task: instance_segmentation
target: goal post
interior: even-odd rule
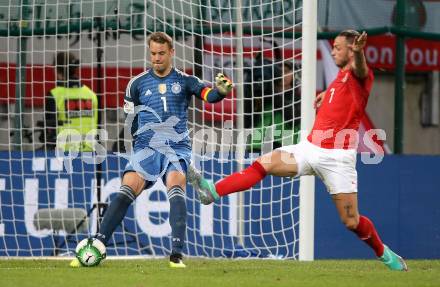
[[[244,98],[245,98],[243,85],[244,81],[244,74],[243,70],[244,66],[243,57],[236,57],[237,81],[238,85],[236,85],[237,101],[237,115],[243,115],[244,111]],[[244,166],[244,162],[246,146],[246,140],[244,130],[244,116],[238,116],[236,125],[239,132],[237,140],[237,161],[236,168],[240,171]],[[245,219],[244,212],[244,205],[245,203],[243,194],[238,194],[237,206],[238,210],[238,215],[237,219],[238,223],[237,228],[237,237],[239,245],[244,245],[245,229],[244,223]],[[235,18],[237,22],[236,29],[236,43],[237,55],[241,55],[244,53],[242,40],[243,36],[243,26],[241,9],[236,9]],[[237,7],[242,7],[242,0],[237,0]]]
[[[317,0],[303,1],[302,44],[302,51],[301,104],[301,139],[306,140],[307,136],[313,125],[315,114],[313,107],[313,103],[316,92],[316,62],[317,40]],[[315,206],[314,202],[315,198],[315,180],[314,176],[304,176],[300,178],[299,197],[300,204],[299,229],[299,260],[309,261],[314,259],[314,222]]]
[[[280,146],[293,144],[305,136],[299,130],[309,130],[313,119],[312,101],[315,92],[316,54],[316,1],[219,0],[169,1],[165,0],[95,1],[22,1],[20,6],[4,0],[0,0],[0,108],[2,112],[0,124],[0,256],[31,256],[72,255],[76,242],[96,232],[98,219],[94,205],[109,202],[120,188],[120,177],[126,162],[119,154],[130,148],[129,132],[124,129],[125,117],[122,108],[125,89],[130,79],[145,70],[149,65],[146,37],[155,31],[165,31],[173,38],[175,47],[174,67],[212,84],[216,74],[221,71],[234,80],[235,90],[219,104],[208,104],[192,99],[188,113],[188,125],[193,143],[193,160],[207,178],[216,181],[247,166],[259,156]],[[263,258],[313,260],[313,204],[314,186],[312,178],[299,179],[267,177],[263,182],[246,192],[231,195],[210,206],[202,206],[189,185],[187,191],[188,223],[185,253],[192,256]],[[52,128],[47,117],[46,97],[59,83],[54,59],[58,52],[72,52],[79,60],[77,75],[80,82],[97,94],[100,119],[99,145],[105,153],[91,155],[85,152],[61,154],[49,147],[44,136]],[[108,255],[143,255],[164,256],[170,252],[169,206],[164,183],[159,181],[141,195],[128,211],[122,225],[117,228],[108,248]],[[82,105],[68,107],[76,110],[72,114],[82,114]],[[76,133],[82,141],[87,135]]]

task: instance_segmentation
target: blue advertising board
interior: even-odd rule
[[[45,208],[79,208],[88,212],[92,211],[92,203],[96,201],[97,179],[97,165],[85,163],[80,157],[69,162],[59,162],[53,155],[36,152],[0,152],[0,256],[46,256],[74,251],[76,241],[96,232],[96,211],[90,212],[88,232],[83,234],[71,234],[67,231],[38,230],[34,224],[34,217],[38,210]],[[438,172],[440,157],[430,156],[386,156],[379,165],[366,165],[358,161],[359,188],[359,206],[361,214],[368,216],[374,223],[384,242],[405,258],[440,258],[440,194]],[[242,212],[244,241],[237,244],[238,229],[237,194],[223,198],[221,202],[209,207],[201,206],[189,185],[187,192],[188,227],[186,254],[193,255],[235,257],[295,257],[299,247],[295,240],[298,236],[298,185],[287,179],[268,177],[251,192],[245,192],[243,198],[246,207]],[[169,209],[165,187],[162,182],[158,182],[140,196],[127,213],[122,225],[115,233],[113,243],[108,249],[110,255],[132,255],[143,254],[166,255],[170,250],[170,228],[168,223]],[[373,252],[341,224],[331,199],[321,182],[317,180],[315,212],[315,258],[374,258]],[[109,154],[102,165],[101,189],[102,201],[109,201],[119,189],[121,172],[127,161]],[[218,180],[221,174],[229,174],[232,169],[231,161],[221,162],[214,160],[203,163],[206,174],[214,174],[213,179]]]

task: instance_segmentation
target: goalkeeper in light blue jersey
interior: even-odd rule
[[[152,64],[152,68],[134,77],[128,84],[124,101],[124,110],[127,114],[127,123],[133,137],[133,151],[123,174],[120,190],[109,206],[104,216],[97,238],[106,245],[113,232],[123,219],[129,206],[143,190],[153,185],[157,179],[162,178],[167,188],[170,207],[170,215],[169,219],[172,231],[172,252],[170,256],[170,267],[185,267],[182,261],[182,252],[184,245],[186,226],[186,205],[185,200],[186,176],[191,157],[191,147],[187,123],[187,110],[192,97],[195,96],[207,102],[214,103],[222,100],[233,88],[232,82],[222,74],[216,75],[215,88],[211,89],[196,77],[188,75],[171,66],[174,53],[172,38],[162,32],[157,32],[150,35],[147,41]]]

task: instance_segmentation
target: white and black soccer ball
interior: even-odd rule
[[[104,244],[99,240],[95,238],[86,238],[81,241],[77,246],[75,251],[77,259],[78,259],[82,266],[89,267],[97,266],[106,256],[106,248]]]

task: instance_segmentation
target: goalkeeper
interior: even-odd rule
[[[129,206],[143,190],[152,186],[160,177],[166,185],[170,207],[170,213],[169,220],[172,231],[172,251],[170,257],[170,266],[179,268],[186,267],[182,260],[182,255],[185,239],[187,213],[185,200],[186,176],[191,157],[191,147],[187,122],[187,114],[188,106],[193,95],[207,102],[214,103],[222,100],[233,88],[232,82],[221,73],[216,76],[215,88],[211,89],[196,77],[188,75],[171,66],[174,53],[172,38],[163,32],[155,32],[147,39],[152,67],[131,79],[126,90],[124,110],[132,120],[132,125],[125,128],[133,134],[133,151],[123,174],[120,190],[107,209],[100,227],[100,233],[95,236],[107,245],[113,232],[123,219]]]
[[[365,215],[360,215],[358,209],[356,159],[357,130],[365,109],[374,78],[372,71],[367,66],[363,50],[366,44],[367,36],[365,32],[361,34],[353,30],[342,31],[335,39],[332,54],[336,64],[340,69],[336,79],[332,82],[326,91],[318,95],[315,101],[315,108],[318,110],[313,128],[307,139],[296,145],[282,147],[260,157],[251,166],[240,172],[231,175],[219,181],[215,184],[202,178],[198,172],[191,167],[188,176],[202,203],[210,204],[221,196],[249,189],[263,179],[266,175],[285,176],[317,175],[322,179],[335,204],[342,222],[363,241],[372,248],[376,255],[386,266],[392,270],[406,271],[407,267],[405,261],[382,242],[372,222]]]

